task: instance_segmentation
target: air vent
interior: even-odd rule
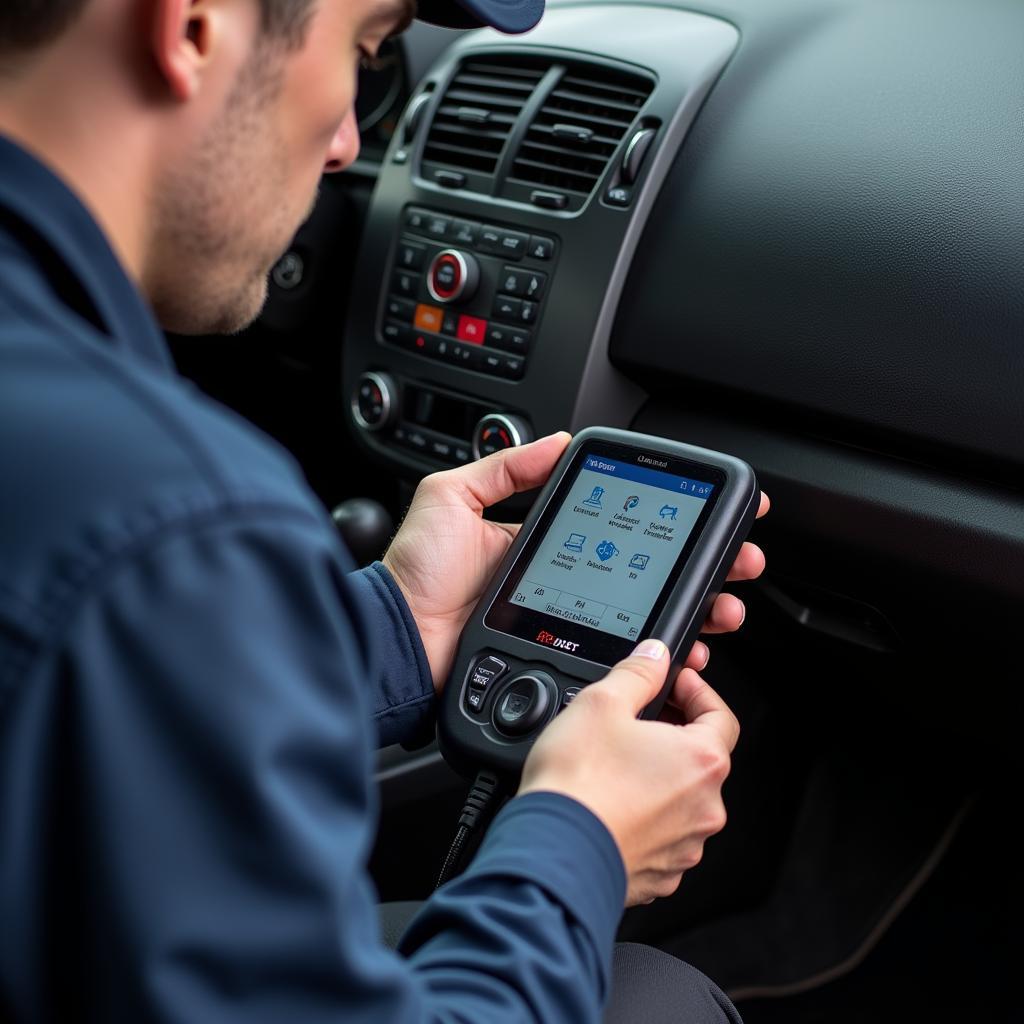
[[[517,119],[546,71],[547,65],[541,62],[505,56],[500,58],[481,58],[463,64],[447,89],[435,114],[425,145],[422,170],[425,177],[435,179],[442,170],[466,172],[466,186],[475,191],[486,190]]]
[[[579,208],[592,192],[653,88],[652,81],[639,76],[592,66],[569,66],[528,128],[513,164],[505,194],[517,198],[526,198],[530,186],[566,195],[569,208]]]

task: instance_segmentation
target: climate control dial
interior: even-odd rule
[[[397,408],[397,388],[392,378],[386,374],[374,372],[365,372],[358,378],[351,401],[351,408],[353,417],[358,426],[367,431],[374,432],[382,430],[392,422]]]
[[[472,254],[454,249],[445,249],[438,253],[431,262],[427,272],[427,288],[433,299],[442,304],[453,303],[460,300],[468,301],[475,293],[480,281],[480,270],[478,261]]]
[[[495,452],[527,444],[533,439],[533,433],[529,425],[522,417],[511,415],[493,413],[480,418],[474,431],[472,446],[474,458],[479,459]]]

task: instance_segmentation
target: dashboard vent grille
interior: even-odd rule
[[[441,167],[487,176],[493,176],[508,138],[521,112],[545,73],[546,64],[505,57],[471,60],[462,66],[448,87],[435,114],[425,145],[423,161]]]
[[[575,196],[577,206],[590,195],[629,128],[652,91],[653,83],[646,78],[611,69],[588,66],[568,68],[548,97],[528,129],[513,164],[509,181],[542,187]]]

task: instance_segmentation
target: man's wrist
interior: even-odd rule
[[[426,656],[429,667],[434,692],[439,695],[447,675],[453,651],[450,638],[436,635],[431,619],[418,608],[415,595],[392,560],[388,559],[390,553],[386,552],[378,564],[387,571],[393,584],[400,592],[406,607],[415,625],[418,637]]]

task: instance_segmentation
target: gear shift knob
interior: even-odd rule
[[[358,565],[365,566],[382,555],[394,529],[393,519],[385,507],[375,500],[366,498],[353,498],[342,502],[333,509],[331,515],[347,547]]]

